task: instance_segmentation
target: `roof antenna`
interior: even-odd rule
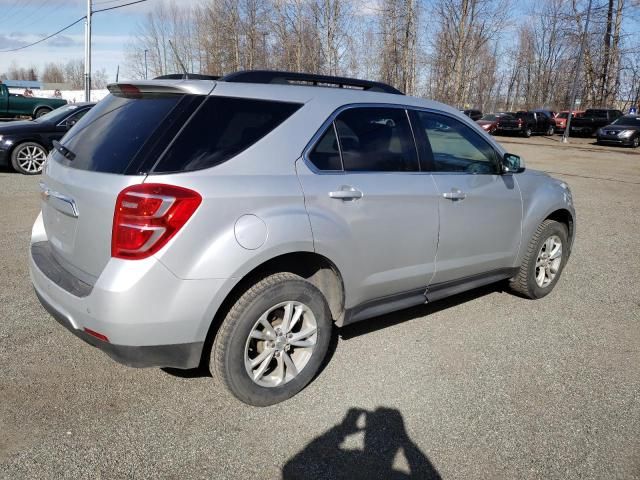
[[[169,40],[169,43],[178,62],[183,71],[184,75],[184,78],[187,79],[189,78],[189,75],[177,52],[175,47],[171,40]]]

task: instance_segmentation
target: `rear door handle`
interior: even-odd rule
[[[455,200],[459,200],[467,198],[466,197],[466,193],[465,193],[459,189],[457,189],[453,188],[450,192],[447,192],[443,193],[443,197],[447,199]]]
[[[355,188],[351,186],[342,185],[339,190],[329,192],[329,197],[335,199],[348,200],[359,199],[363,197],[363,193]]]

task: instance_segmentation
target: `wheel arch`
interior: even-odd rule
[[[323,294],[329,306],[334,322],[340,320],[344,314],[345,297],[342,275],[334,263],[326,257],[315,252],[297,251],[275,256],[263,262],[238,279],[236,283],[232,286],[218,307],[208,328],[202,354],[201,365],[203,369],[208,363],[212,345],[221,324],[231,308],[240,297],[251,285],[272,274],[283,272],[293,273],[305,279],[318,288]]]
[[[32,115],[34,118],[38,111],[43,109],[48,111],[49,112],[53,111],[54,109],[55,108],[45,104],[36,104],[38,105],[34,106],[32,113]]]
[[[575,227],[573,214],[569,210],[565,208],[560,208],[548,214],[544,220],[553,220],[563,224],[567,227],[569,236],[570,248],[572,244],[574,237],[574,231]]]

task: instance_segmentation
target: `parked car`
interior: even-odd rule
[[[67,100],[55,98],[47,98],[31,97],[18,94],[10,93],[7,86],[4,84],[0,83],[0,118],[16,118],[22,116],[37,118],[50,112],[55,109],[67,104]]]
[[[611,124],[601,128],[597,132],[597,144],[611,144],[631,147],[636,148],[640,145],[640,116],[636,115],[624,115],[616,120]]]
[[[61,107],[32,121],[15,121],[0,125],[0,166],[10,166],[19,173],[31,175],[40,173],[49,151],[53,149],[53,142],[62,138],[73,125],[77,122],[93,107],[94,103],[78,103]]]
[[[500,127],[500,120],[506,117],[511,117],[512,114],[505,112],[497,112],[483,115],[477,122],[483,130],[490,134],[494,134]]]
[[[575,212],[568,184],[524,167],[522,159],[509,153],[467,117],[441,103],[405,96],[388,85],[360,80],[297,73],[248,71],[230,74],[217,81],[157,81],[108,85],[111,93],[93,109],[62,139],[46,163],[42,179],[42,210],[33,226],[29,256],[30,275],[38,298],[54,318],[73,333],[125,365],[191,368],[204,364],[244,403],[263,406],[283,401],[304,388],[318,372],[328,348],[332,329],[506,279],[519,295],[537,299],[552,292],[569,257],[574,239]]]
[[[481,111],[480,110],[472,109],[469,109],[465,110],[461,110],[462,113],[470,118],[475,121],[479,120],[483,115]]]
[[[518,111],[511,117],[505,117],[500,123],[500,127],[495,131],[498,133],[518,133],[528,138],[533,134],[538,134],[553,135],[555,131],[555,120],[544,113],[532,111]]]
[[[560,133],[564,132],[569,114],[570,112],[572,115],[572,122],[576,118],[581,117],[584,113],[584,111],[579,111],[562,111],[557,114],[555,118],[556,126],[556,131]]]
[[[620,110],[612,109],[587,109],[581,117],[572,120],[570,126],[570,135],[593,136],[600,128],[612,123],[624,114]]]

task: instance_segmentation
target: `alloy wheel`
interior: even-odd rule
[[[246,342],[244,358],[246,371],[251,379],[260,386],[267,387],[275,387],[280,386],[294,379],[308,363],[312,356],[316,345],[318,325],[315,316],[309,307],[301,302],[293,301],[278,303],[263,313],[253,327]]]
[[[562,242],[559,236],[553,235],[545,240],[540,249],[536,260],[535,271],[535,279],[538,286],[544,289],[551,284],[555,278],[560,268],[562,260]]]
[[[46,151],[42,147],[34,145],[27,145],[22,147],[18,147],[19,149],[16,156],[18,165],[25,171],[29,173],[37,173],[42,171],[43,165],[46,159],[47,155]]]

